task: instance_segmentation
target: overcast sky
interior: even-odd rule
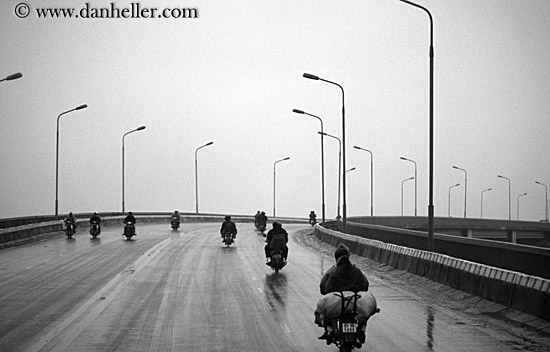
[[[320,121],[291,111],[298,108],[323,118],[325,132],[342,137],[342,93],[336,85],[302,78],[304,71],[341,84],[345,91],[346,123],[346,168],[357,168],[347,173],[347,216],[370,214],[370,154],[352,148],[356,144],[374,153],[374,215],[401,215],[401,181],[414,175],[414,164],[399,159],[403,156],[418,162],[418,216],[426,216],[428,203],[429,109],[429,18],[424,11],[396,0],[303,1],[233,1],[229,0],[187,1],[140,0],[141,7],[184,7],[197,9],[198,18],[144,19],[38,19],[35,7],[85,7],[85,1],[51,0],[25,0],[32,10],[28,18],[17,18],[14,7],[22,0],[7,0],[0,3],[0,77],[22,71],[22,79],[0,82],[0,174],[0,218],[54,214],[55,192],[56,119],[59,114],[84,103],[89,108],[64,115],[60,118],[59,213],[122,210],[122,135],[144,124],[147,129],[125,136],[126,210],[195,212],[195,150],[210,141],[215,143],[198,151],[199,212],[252,214],[261,209],[273,216],[273,163],[287,156],[291,159],[276,165],[276,216],[306,217],[312,209],[321,215]],[[508,220],[508,182],[497,174],[511,178],[512,219],[516,219],[518,195],[529,193],[520,199],[520,219],[538,221],[545,218],[545,188],[534,181],[550,185],[550,0],[473,0],[461,1],[421,0],[434,17],[435,81],[434,112],[435,128],[434,196],[435,216],[448,216],[449,186],[462,184],[451,191],[451,216],[464,217],[464,172],[452,168],[453,164],[467,171],[467,217],[480,217],[481,191],[493,188],[484,194],[483,217]],[[337,214],[338,141],[325,137],[325,183],[327,219]],[[414,181],[404,183],[403,214],[414,215]],[[92,7],[109,7],[110,1],[90,1]],[[130,7],[129,1],[115,1],[117,7]]]

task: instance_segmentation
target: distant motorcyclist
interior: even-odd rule
[[[177,220],[179,223],[180,219],[180,214],[178,210],[175,210],[173,214],[172,212],[171,219],[173,220]]]
[[[279,222],[273,222],[273,227],[267,234],[266,241],[267,243],[264,248],[266,259],[266,264],[270,266],[271,251],[275,249],[283,249],[283,258],[286,262],[288,255],[288,249],[287,245],[288,239],[288,234],[286,230],[282,226]]]
[[[312,226],[313,225],[316,223],[316,218],[317,216],[313,210],[312,210],[309,215],[309,222]]]
[[[77,228],[76,223],[76,219],[71,211],[69,214],[63,221],[67,229],[69,225],[72,225],[73,229],[73,230],[75,233]]]
[[[260,210],[258,210],[254,217],[255,221],[255,227],[258,228],[259,226],[259,222]]]
[[[126,217],[125,216],[124,223],[132,222],[130,223],[134,224],[136,223],[136,219],[132,212],[130,211]]]
[[[101,224],[100,226],[101,219],[96,211],[94,213],[90,218],[89,223],[91,224],[91,228],[94,224],[97,224],[98,232],[99,235],[101,231]],[[90,234],[92,230],[90,227]]]
[[[262,211],[259,216],[258,218],[259,224],[260,227],[264,227],[265,229],[268,219],[264,211]]]
[[[335,256],[336,264],[325,272],[320,283],[320,293],[323,295],[333,292],[350,291],[356,292],[363,291],[368,291],[369,285],[369,281],[359,268],[352,264],[349,259],[350,255],[350,249],[344,244],[340,243],[335,250]],[[332,336],[333,332],[330,321],[325,318],[325,333],[318,339],[326,339],[329,345],[332,341]],[[358,328],[358,338],[360,343],[365,343],[365,324],[361,324]]]
[[[237,234],[237,228],[234,222],[232,221],[231,220],[231,216],[225,216],[224,220],[225,220],[222,224],[220,230],[222,241],[224,241],[224,237],[226,233],[230,233],[231,235],[234,240]]]

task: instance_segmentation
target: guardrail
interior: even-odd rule
[[[503,242],[455,236],[436,233],[434,235],[435,251],[439,253],[474,262],[550,279],[550,249],[546,248]],[[427,250],[427,232],[377,225],[355,223],[348,220],[345,233],[415,249]],[[339,225],[330,222],[327,227]]]
[[[369,258],[381,263],[422,276],[460,290],[542,318],[550,321],[550,280],[543,278],[503,269],[452,257],[447,255],[415,249],[343,233],[316,225],[314,233],[317,238],[334,246],[344,242],[353,253]]]

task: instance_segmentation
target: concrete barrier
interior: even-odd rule
[[[414,249],[343,233],[316,225],[314,232],[315,236],[322,241],[335,246],[341,243],[345,243],[353,253],[413,274],[426,277],[432,280],[460,290],[527,313],[550,321],[550,280],[452,257],[447,255]]]

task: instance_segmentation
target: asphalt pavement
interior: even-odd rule
[[[122,228],[105,227],[98,239],[92,239],[85,229],[80,229],[72,240],[59,236],[0,251],[0,350],[9,351],[337,351],[334,345],[328,346],[317,338],[323,331],[313,323],[313,312],[320,295],[318,286],[321,275],[335,263],[331,252],[307,245],[305,239],[311,242],[309,225],[285,225],[290,235],[288,265],[277,274],[264,264],[264,237],[249,223],[237,224],[239,231],[235,244],[229,248],[222,244],[218,223],[183,223],[178,231],[172,231],[169,225],[141,225],[137,222],[135,239],[127,242],[122,235]],[[516,351],[526,347],[512,341],[500,331],[494,331],[412,292],[372,272],[368,272],[371,288],[382,311],[368,321],[367,342],[360,351]]]

